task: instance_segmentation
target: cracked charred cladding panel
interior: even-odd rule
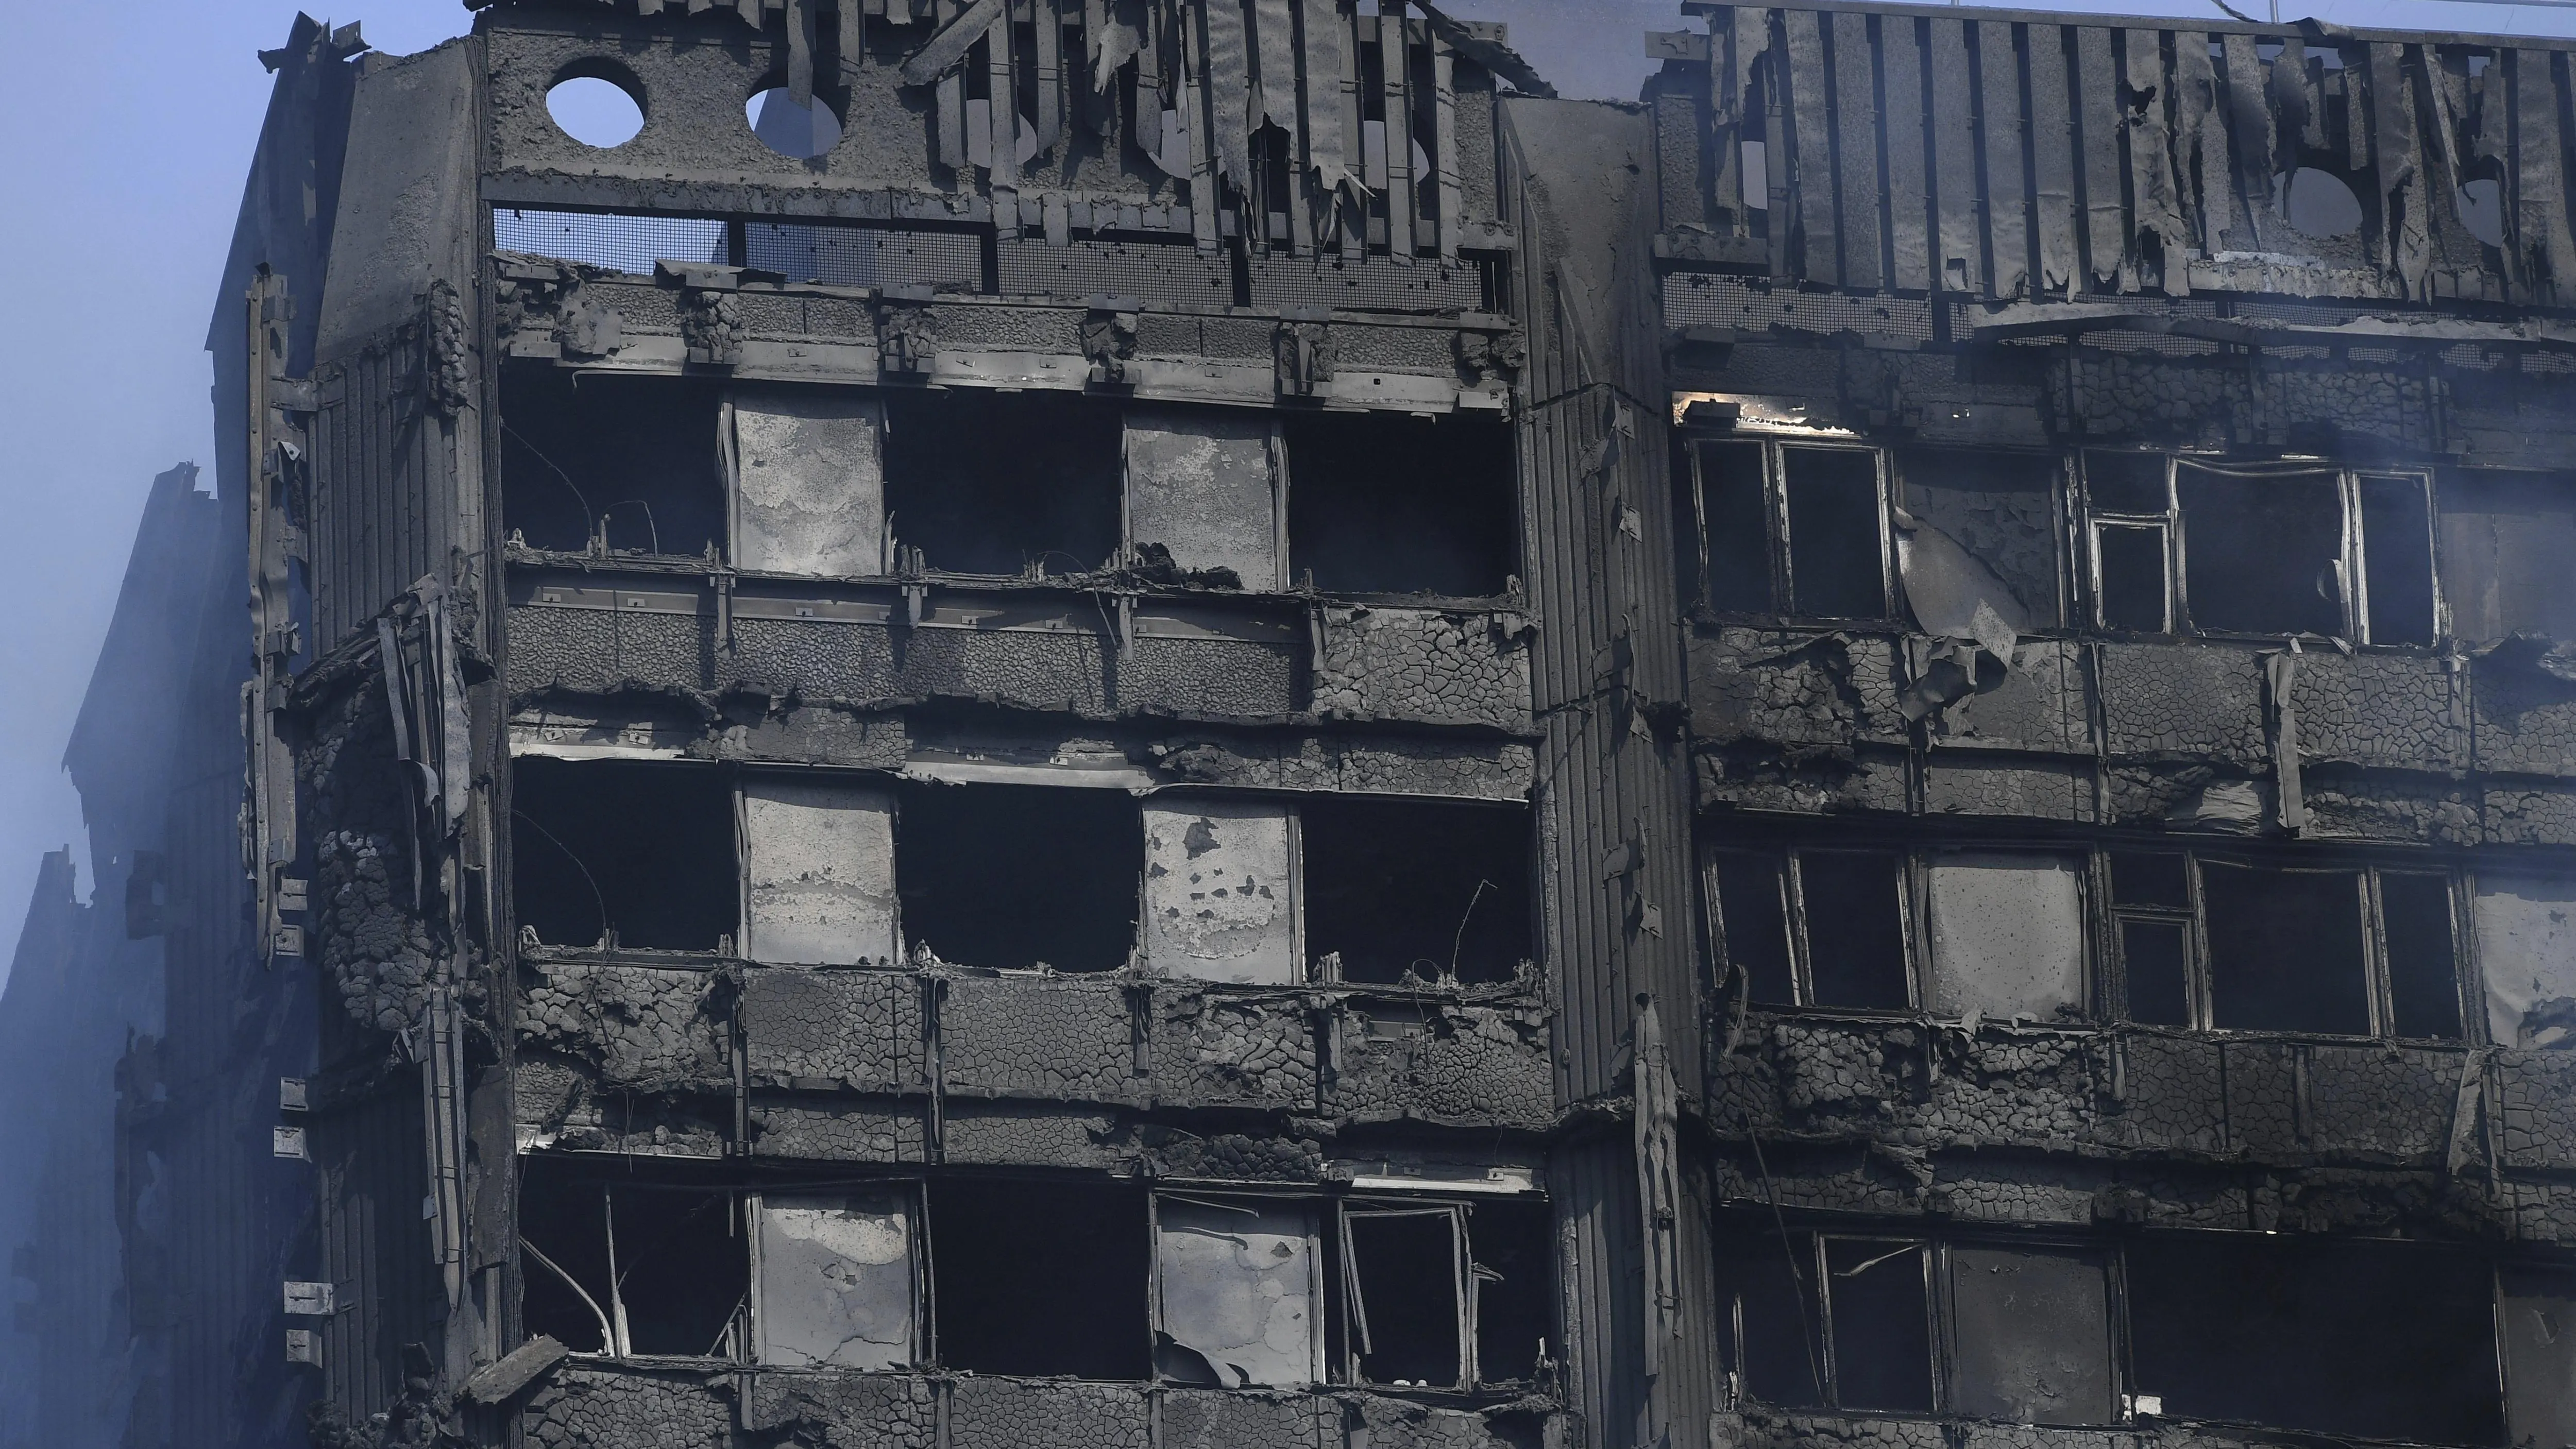
[[[753,961],[794,965],[846,965],[898,959],[893,794],[885,788],[752,775],[741,786],[745,884],[742,954]]]
[[[2490,642],[2527,629],[2557,640],[2576,639],[2576,572],[2566,565],[2576,554],[2576,476],[2549,474],[2491,474],[2462,470],[2443,476],[2439,485],[2441,586],[2452,634],[2465,640]]]
[[[1122,791],[1090,788],[908,782],[901,787],[895,852],[906,942],[964,965],[1011,969],[1045,964],[1067,971],[1111,971],[1126,964],[1134,947],[1143,851],[1135,801]]]
[[[886,395],[885,490],[889,532],[898,548],[920,549],[925,566],[933,571],[1004,576],[1079,573],[1103,567],[1120,547],[1120,417],[1115,405],[1080,396],[1045,392],[1011,393],[966,389],[931,392],[895,391]]]
[[[1172,803],[1148,803],[1142,807],[1145,844],[1144,889],[1144,952],[1146,963],[1162,973],[1205,980],[1286,985],[1301,981],[1295,881],[1296,823],[1288,806],[1270,801],[1182,798]]]
[[[1516,513],[1518,490],[1509,425],[1500,419],[1456,412],[1436,419],[1372,412],[1286,415],[1282,428],[1289,474],[1290,575],[1326,592],[1483,598],[1504,594],[1510,579],[1522,573]]]
[[[1274,424],[1266,412],[1140,405],[1129,410],[1125,422],[1127,531],[1130,544],[1142,554],[1160,546],[1182,574],[1228,572],[1239,587],[1267,592],[1288,584],[1281,549],[1285,523],[1275,468]]]
[[[569,762],[524,757],[513,765],[512,907],[518,924],[549,945],[590,946],[612,936],[625,947],[711,951],[739,924],[732,793],[715,770],[626,761]]]
[[[886,559],[882,400],[873,393],[740,384],[726,392],[724,408],[734,494],[734,566],[745,571],[837,576],[869,576],[891,572]]]
[[[2481,872],[2472,911],[2487,1003],[2489,1037],[2496,1044],[2514,1047],[2565,1046],[2576,1038],[2576,882],[2562,876]]]
[[[912,1230],[916,1215],[908,1195],[893,1190],[827,1196],[763,1194],[758,1201],[753,1250],[752,1314],[755,1361],[770,1366],[881,1369],[904,1367],[916,1360],[916,1257]]]
[[[1322,1378],[1322,1337],[1317,1310],[1322,1298],[1314,1207],[1256,1199],[1164,1197],[1156,1203],[1157,1373],[1176,1382],[1214,1387],[1304,1388]]]
[[[715,385],[695,380],[615,377],[532,364],[513,364],[502,371],[501,454],[504,530],[537,548],[581,553],[602,537],[611,550],[697,558],[726,547],[724,482],[717,453],[719,393]]]
[[[2505,1443],[2497,1376],[2493,1282],[2485,1259],[2404,1243],[2312,1242],[2248,1235],[2141,1238],[2126,1248],[2126,1282],[2136,1392],[2160,1395],[2168,1415],[2262,1423],[2288,1429],[2460,1445]]]
[[[706,1385],[702,1374],[659,1375],[581,1366],[560,1370],[543,1381],[521,1415],[527,1441],[550,1449],[601,1449],[647,1443],[679,1449],[729,1449],[734,1440],[732,1408],[724,1397]]]
[[[2078,860],[2004,852],[1958,852],[1932,856],[1926,875],[1934,1013],[1947,1017],[2029,1018],[2044,1021],[2081,1015],[2085,1006],[2085,923]]]
[[[1305,948],[1315,958],[1339,957],[1339,980],[1390,984],[1410,975],[1427,981],[1452,976],[1468,982],[1509,981],[1533,952],[1531,820],[1526,809],[1440,802],[1314,796],[1300,805]]]

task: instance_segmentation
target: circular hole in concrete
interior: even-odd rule
[[[2358,230],[2363,219],[2359,198],[2343,179],[2320,169],[2301,166],[2288,180],[2288,218],[2293,227],[2303,233],[2318,238],[2343,236]]]
[[[564,133],[587,146],[601,149],[614,148],[632,139],[644,125],[644,113],[639,97],[626,85],[598,74],[576,74],[559,81],[546,93],[548,115]]]
[[[841,121],[819,97],[811,106],[797,106],[785,87],[772,87],[755,93],[746,101],[745,116],[756,136],[771,150],[790,159],[809,160],[826,155],[839,143]]]

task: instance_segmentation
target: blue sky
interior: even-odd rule
[[[12,8],[10,45],[0,48],[0,193],[12,200],[0,233],[14,343],[0,351],[0,493],[16,544],[0,582],[0,680],[0,911],[0,923],[16,922],[44,851],[72,843],[84,894],[91,880],[76,798],[59,760],[121,581],[128,545],[151,477],[182,460],[213,469],[205,331],[247,164],[270,87],[255,51],[282,44],[296,11],[268,0],[129,0],[105,16],[94,6],[37,3]],[[1632,98],[1645,71],[1640,32],[1685,27],[1674,0],[1453,0],[1454,13],[1511,22],[1513,43],[1566,94]],[[2547,34],[2576,34],[2576,9],[2431,0],[2321,0],[2282,9],[2348,24]],[[466,30],[472,15],[456,0],[369,0],[323,17],[337,25],[355,20],[378,49],[407,54]],[[2214,17],[2207,0],[2079,0],[2056,9]],[[0,973],[16,932],[0,924]],[[2235,0],[2240,9],[2268,18],[2265,0]]]

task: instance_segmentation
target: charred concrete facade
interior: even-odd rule
[[[281,96],[345,97],[338,121],[266,138],[260,167],[336,176],[313,237],[247,226],[238,318],[254,625],[244,845],[258,958],[319,996],[311,1070],[280,1088],[278,1136],[312,1161],[316,1213],[274,1320],[323,1444],[1732,1446],[1814,1437],[1942,1446],[2337,1436],[2473,1446],[2567,1441],[2571,1112],[2560,1045],[2576,1016],[2571,412],[2565,51],[2446,39],[1878,8],[1706,10],[1636,106],[1557,101],[1498,31],[1397,4],[520,0],[439,50],[391,59],[308,24],[281,58]],[[573,140],[548,98],[575,83],[623,91],[640,124],[616,145]]]

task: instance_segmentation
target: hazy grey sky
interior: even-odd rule
[[[0,498],[14,543],[0,585],[0,801],[0,974],[43,851],[73,843],[84,895],[91,878],[76,796],[60,769],[61,756],[122,576],[128,544],[151,477],[183,459],[213,470],[205,333],[247,163],[270,86],[254,52],[283,43],[296,11],[272,0],[130,0],[105,24],[95,7],[57,3],[11,7],[11,45],[0,49],[0,133],[12,138],[0,162],[0,267],[10,279],[12,343],[0,351]],[[1509,21],[1512,43],[1566,95],[1632,99],[1647,70],[1640,33],[1687,26],[1673,0],[1454,0],[1456,14]],[[2307,13],[2343,23],[2516,33],[2576,33],[2576,9],[2427,0],[2285,0],[2284,19]],[[324,18],[358,22],[378,49],[407,54],[467,29],[472,14],[455,0],[364,0]],[[2214,17],[2207,0],[2077,0],[2054,9]],[[2237,0],[2239,8],[2264,16],[2266,0]]]

